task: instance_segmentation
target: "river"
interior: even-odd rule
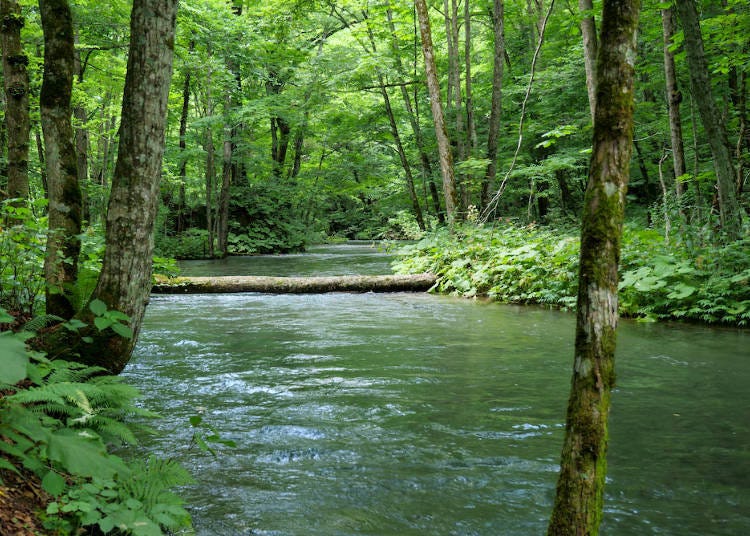
[[[197,483],[182,490],[200,536],[265,535],[543,535],[554,495],[572,361],[574,318],[570,313],[429,295],[371,294],[153,296],[135,354],[124,375],[143,392],[143,405],[164,415],[152,424],[161,434],[143,441],[145,451],[176,457],[194,474]],[[655,534],[736,536],[750,533],[750,339],[746,332],[703,327],[621,321],[617,354],[618,386],[613,396],[603,535],[622,536]],[[364,244],[318,248],[306,255],[233,259],[217,263],[185,263],[185,274],[330,275],[334,273],[381,273],[388,270],[388,258]],[[191,446],[190,415],[200,414],[226,438],[236,441],[237,448],[220,448],[216,458]]]

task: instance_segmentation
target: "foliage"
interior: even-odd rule
[[[415,245],[406,246],[400,250],[401,259],[394,266],[397,271],[408,273],[431,272],[439,276],[436,290],[469,297],[485,295],[502,302],[543,304],[566,308],[575,307],[577,286],[578,238],[569,231],[538,227],[505,224],[494,227],[478,227],[466,224],[450,232],[445,229],[432,233]],[[750,240],[746,238],[725,246],[707,246],[692,254],[680,244],[668,245],[656,230],[644,230],[632,225],[625,229],[620,268],[620,314],[645,320],[677,319],[745,326],[750,322]]]
[[[53,497],[44,515],[45,526],[59,534],[78,534],[78,528],[96,526],[106,534],[116,529],[120,533],[146,536],[162,534],[162,528],[173,529],[189,526],[190,520],[179,499],[170,489],[191,481],[187,472],[172,461],[152,458],[145,462],[128,463],[107,451],[107,445],[136,444],[132,416],[149,417],[153,414],[136,406],[137,390],[125,384],[119,377],[102,375],[103,369],[61,360],[49,360],[43,354],[26,350],[25,341],[31,333],[0,332],[0,359],[4,364],[0,374],[0,469],[14,472],[29,471],[41,480],[42,488]],[[94,305],[98,312],[97,319],[112,319],[113,314]],[[9,315],[0,308],[0,321],[8,320]]]
[[[42,308],[45,284],[42,277],[47,233],[47,219],[36,215],[46,204],[46,200],[38,200],[28,205],[15,206],[9,201],[5,201],[0,204],[0,222],[7,222],[0,229],[0,306],[19,316],[31,317]]]

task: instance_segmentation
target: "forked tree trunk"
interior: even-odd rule
[[[7,188],[8,198],[28,199],[29,193],[28,166],[30,125],[29,110],[29,79],[27,69],[29,61],[22,47],[20,34],[25,22],[18,2],[14,0],[0,0],[0,33],[2,41],[2,56],[5,99],[5,122],[12,127],[7,129],[7,143],[8,147],[7,162],[8,183]]]
[[[425,0],[415,0],[415,4],[418,15],[427,82],[438,147],[439,158],[443,183],[443,190],[447,220],[451,224],[457,217],[456,211],[458,206],[458,202],[450,143],[448,136],[441,102],[440,89],[437,73],[429,19],[429,14]]]
[[[158,206],[168,99],[172,65],[177,5],[177,0],[134,0],[131,15],[131,38],[123,98],[119,148],[108,208],[105,240],[106,246],[101,273],[92,297],[102,301],[112,310],[117,310],[129,315],[133,338],[123,338],[108,330],[94,334],[94,343],[78,347],[82,361],[104,367],[113,373],[120,373],[129,360],[139,332],[152,284],[151,280],[154,224]]]
[[[577,536],[596,535],[602,518],[608,436],[608,418],[610,406],[610,393],[615,381],[614,357],[618,311],[618,269],[624,209],[632,149],[633,129],[634,62],[640,0],[604,0],[600,48],[597,66],[597,91],[593,146],[582,224],[574,365],[556,498],[548,530],[548,536]]]
[[[713,98],[707,60],[705,54],[698,13],[694,0],[677,0],[675,4],[676,12],[683,29],[685,50],[690,73],[692,93],[695,99],[704,129],[712,152],[714,169],[717,177],[719,211],[722,230],[730,241],[741,235],[742,212],[735,193],[735,171],[732,161],[729,143],[725,126]]]
[[[45,260],[46,298],[46,312],[68,319],[73,317],[75,309],[72,297],[72,289],[77,279],[82,210],[82,199],[77,173],[77,163],[72,124],[71,100],[75,61],[72,16],[67,0],[40,0],[40,13],[44,36],[44,73],[40,97],[41,119],[45,145],[45,157],[49,198],[48,213],[50,234],[48,236]]]

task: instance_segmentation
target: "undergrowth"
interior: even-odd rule
[[[151,457],[144,461],[127,462],[110,451],[113,446],[136,443],[134,417],[154,416],[134,403],[139,392],[115,376],[104,375],[105,369],[62,360],[48,360],[44,354],[28,350],[25,341],[34,334],[25,330],[18,333],[7,331],[0,332],[0,433],[0,470],[20,474],[31,473],[40,480],[42,489],[52,497],[40,517],[50,534],[66,535],[79,534],[79,530],[95,527],[105,534],[161,535],[164,531],[190,527],[190,517],[172,488],[191,482],[189,474],[174,461]],[[93,311],[108,329],[119,324],[120,316],[110,311]],[[0,307],[0,323],[10,323],[14,318]]]
[[[432,272],[438,276],[435,291],[469,297],[486,296],[501,302],[549,305],[562,308],[574,308],[576,301],[580,241],[577,232],[536,226],[523,227],[510,224],[488,227],[465,224],[452,230],[442,229],[430,234],[419,242],[402,248],[394,269],[400,273]],[[686,247],[678,241],[668,245],[661,234],[653,230],[626,227],[624,231],[620,268],[620,314],[645,320],[676,319],[747,327],[750,320],[750,238],[744,238],[726,246]]]

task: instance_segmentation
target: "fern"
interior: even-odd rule
[[[64,319],[56,315],[50,314],[45,314],[43,315],[39,315],[33,318],[27,322],[24,326],[25,331],[33,332],[37,332],[47,327],[64,321]]]

